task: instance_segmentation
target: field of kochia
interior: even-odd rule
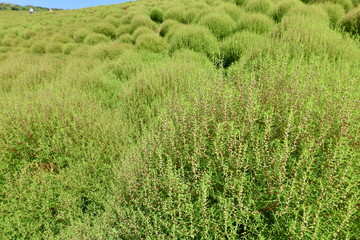
[[[360,39],[360,0],[141,0],[122,4],[72,10],[48,12],[0,11],[0,239],[213,239],[360,239]]]

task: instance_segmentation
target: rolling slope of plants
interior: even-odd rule
[[[28,5],[24,6],[19,5],[15,4],[7,3],[0,3],[0,10],[4,10],[21,11],[29,11],[31,7],[32,8],[36,11],[49,11],[49,8],[47,8],[35,6]],[[63,9],[59,9],[55,8],[52,10],[61,10]]]
[[[0,239],[359,239],[360,102],[360,0],[143,0],[121,4],[55,12],[37,12],[32,15],[19,11],[0,11]]]

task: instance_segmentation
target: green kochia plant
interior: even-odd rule
[[[167,20],[166,20],[161,24],[160,29],[160,34],[162,37],[166,36],[172,26],[179,24],[179,22],[175,20],[169,19]]]
[[[103,34],[93,33],[91,34],[90,34],[84,39],[84,43],[91,45],[95,45],[103,42],[107,42],[111,40],[110,39],[104,35]]]
[[[102,34],[109,37],[113,39],[116,37],[116,29],[112,24],[108,23],[99,23],[101,24],[97,24],[94,28],[94,32]]]
[[[272,9],[271,15],[276,22],[280,22],[283,16],[292,8],[298,5],[300,5],[303,3],[299,0],[283,0],[279,2],[273,10]]]
[[[241,18],[238,20],[237,25],[237,29],[240,30],[247,30],[252,31],[258,33],[267,33],[273,29],[274,25],[274,21],[270,18],[262,14],[258,13],[249,13],[251,14],[246,14]]]
[[[162,10],[158,8],[153,8],[150,13],[150,18],[154,21],[160,23],[163,21],[163,15],[164,15]]]
[[[339,23],[340,27],[344,29],[344,30],[353,34],[360,34],[360,5],[355,9],[354,9],[348,13],[341,19]]]
[[[91,31],[89,29],[83,28],[82,29],[78,29],[78,30],[74,32],[73,37],[74,41],[78,43],[82,43],[86,37],[90,34],[91,34]]]
[[[198,24],[201,25],[208,27],[213,33],[216,37],[221,38],[223,38],[230,34],[234,32],[236,28],[236,24],[234,20],[230,17],[224,13],[212,13],[203,17],[199,20]]]
[[[226,38],[221,42],[220,49],[221,54],[223,62],[223,66],[226,68],[230,66],[233,63],[239,60],[245,53],[247,54],[252,53],[250,54],[260,53],[265,46],[269,43],[270,39],[266,37],[252,32],[247,31],[243,31],[235,34]]]
[[[172,53],[177,49],[186,48],[190,49],[194,51],[203,53],[210,57],[219,54],[219,46],[215,36],[206,27],[193,25],[188,26],[183,26],[179,27],[171,39],[170,43],[169,52]]]
[[[135,42],[136,40],[140,35],[145,34],[153,33],[155,32],[151,29],[147,27],[143,26],[142,26],[138,28],[132,33],[132,37]]]
[[[163,53],[167,52],[168,48],[168,44],[166,40],[158,35],[154,33],[150,33],[146,34],[143,34],[141,35],[137,38],[135,46],[139,49],[149,50],[150,51],[158,53]]]
[[[273,2],[270,0],[249,0],[245,6],[245,10],[251,12],[257,12],[261,13],[266,14],[272,10],[274,6]]]
[[[327,13],[332,26],[336,26],[339,20],[345,15],[345,11],[343,7],[341,5],[327,2],[325,3],[319,4]]]

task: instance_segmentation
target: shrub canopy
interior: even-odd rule
[[[178,49],[185,48],[190,49],[196,52],[200,52],[205,54],[208,56],[213,56],[219,53],[219,48],[216,38],[208,29],[208,28],[200,26],[191,25],[189,26],[183,26],[179,27],[174,35],[171,39],[170,43],[169,52],[172,53]]]

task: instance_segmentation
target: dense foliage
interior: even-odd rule
[[[5,10],[22,11],[27,11],[31,9],[29,8],[33,8],[36,11],[49,11],[49,8],[34,6],[29,5],[25,6],[21,6],[16,4],[6,3],[0,3],[0,10]],[[63,9],[59,9],[55,8],[52,10],[61,10]]]
[[[33,15],[19,11],[3,11],[0,15],[0,239],[334,239],[359,239],[360,105],[360,83],[359,0],[142,0],[115,5],[56,12],[39,12]]]

